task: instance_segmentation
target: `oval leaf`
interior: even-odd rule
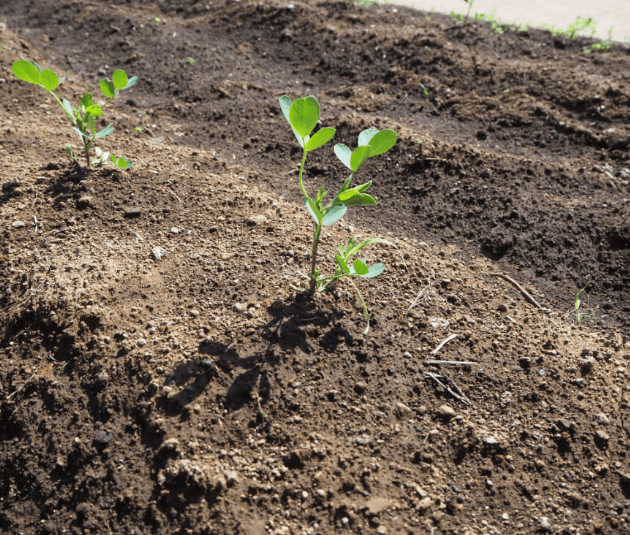
[[[93,98],[91,94],[90,93],[86,93],[82,98],[79,104],[85,108],[89,107],[93,102]]]
[[[99,83],[101,91],[105,97],[109,98],[113,98],[117,93],[117,91],[112,82],[108,79],[102,79]]]
[[[46,90],[50,91],[54,91],[59,85],[59,79],[57,75],[53,71],[49,70],[43,70],[40,74],[40,83]]]
[[[88,114],[87,117],[88,124],[92,133],[93,137],[96,133],[96,127],[94,118],[92,115]]]
[[[337,254],[335,254],[335,258],[337,262],[343,271],[344,273],[349,274],[350,270],[347,264],[341,256]]]
[[[122,89],[127,89],[131,87],[136,84],[137,80],[138,80],[137,76],[132,76],[128,81],[124,88]]]
[[[350,163],[351,163],[351,168],[355,173],[360,167],[368,158],[371,154],[371,148],[368,146],[359,147],[352,152]]]
[[[114,131],[114,128],[112,124],[109,124],[108,126],[104,128],[95,135],[96,139],[104,137],[110,134]]]
[[[351,164],[351,158],[352,152],[346,145],[342,144],[337,144],[334,148],[334,152],[343,164],[350,169],[352,169]]]
[[[342,205],[337,205],[332,207],[329,211],[324,214],[322,218],[322,226],[331,226],[342,218],[345,214],[347,210],[346,206]]]
[[[374,135],[378,133],[378,130],[374,129],[375,128],[371,128],[365,130],[360,133],[358,140],[358,146],[366,146]]]
[[[66,113],[71,120],[74,125],[76,122],[75,113],[73,108],[68,100],[64,98],[62,101],[62,105]]]
[[[292,104],[292,100],[287,96],[285,95],[281,97],[280,97],[279,101],[282,113],[289,124],[291,124],[289,113]]]
[[[345,206],[349,207],[353,206],[376,205],[377,203],[374,198],[367,194],[359,193],[356,189],[352,188],[341,194],[340,193],[339,199],[341,203]]]
[[[354,259],[353,264],[354,271],[358,276],[363,276],[367,275],[369,271],[367,265],[363,261],[359,259]]]
[[[298,99],[292,103],[289,113],[290,122],[294,129],[303,137],[309,135],[315,127],[319,119],[319,115],[320,107],[318,102],[314,97],[311,96]]]
[[[386,152],[392,148],[396,142],[397,136],[396,132],[389,130],[383,130],[374,135],[370,140],[368,145],[371,149],[370,157],[376,156],[385,152]]]
[[[92,117],[97,118],[101,117],[102,113],[102,111],[101,107],[95,104],[90,105],[86,107],[86,112],[90,114]]]
[[[119,90],[123,89],[128,85],[129,80],[126,74],[122,69],[117,69],[112,75],[112,81],[116,89]]]
[[[319,211],[314,201],[309,197],[305,197],[305,202],[307,210],[317,225],[321,223],[322,214]]]
[[[383,263],[379,263],[373,265],[369,267],[368,274],[362,276],[365,278],[374,278],[378,276],[383,273],[385,269],[385,265]]]
[[[334,136],[337,131],[333,128],[322,128],[311,137],[304,147],[306,151],[311,151],[315,150],[331,140]]]
[[[24,60],[17,60],[12,65],[12,71],[17,78],[23,81],[34,84],[40,84],[40,70],[37,65],[33,62],[28,61]]]
[[[373,181],[369,181],[369,182],[363,184],[356,187],[355,188],[358,192],[362,193],[367,190],[371,186],[372,182]]]

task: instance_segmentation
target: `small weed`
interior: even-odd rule
[[[572,322],[580,324],[581,323],[587,323],[592,326],[597,321],[598,317],[596,313],[598,306],[594,309],[588,305],[588,296],[586,305],[583,305],[582,300],[579,298],[589,285],[591,281],[589,280],[586,285],[577,292],[574,302],[574,309],[566,313],[570,317]]]
[[[191,57],[184,58],[186,59],[181,60],[181,63],[186,64],[186,63],[192,66],[195,64],[195,60]]]
[[[327,205],[323,202],[328,193],[323,186],[319,188],[314,198],[309,195],[305,187],[303,174],[307,155],[332,140],[336,132],[335,128],[323,127],[313,134],[312,133],[319,121],[320,107],[315,97],[311,96],[293,101],[287,96],[282,96],[279,102],[283,114],[303,150],[302,159],[298,177],[300,188],[304,197],[306,209],[316,225],[312,245],[310,274],[305,276],[310,282],[309,288],[305,290],[298,288],[294,289],[312,294],[317,290],[322,291],[333,287],[340,279],[347,279],[354,287],[362,303],[367,322],[366,334],[369,329],[369,313],[362,295],[352,278],[373,278],[382,274],[386,266],[381,263],[368,266],[364,259],[354,258],[364,247],[379,243],[395,246],[392,242],[379,238],[373,238],[359,242],[351,237],[345,246],[340,244],[335,259],[336,263],[334,275],[324,276],[317,267],[318,248],[323,227],[331,226],[342,218],[349,207],[376,205],[376,200],[366,193],[373,182],[370,181],[355,187],[351,187],[351,182],[362,165],[370,158],[384,153],[390,150],[396,142],[396,133],[391,130],[378,130],[371,128],[360,133],[357,148],[353,150],[342,144],[335,145],[334,151],[338,159],[352,171],[339,190]]]
[[[597,43],[592,44],[590,47],[584,49],[582,53],[588,54],[592,52],[605,52],[609,50],[613,44],[612,35],[612,26],[609,30],[607,39],[602,39]]]
[[[571,40],[575,40],[577,37],[579,32],[583,32],[587,31],[592,34],[596,34],[596,22],[592,18],[582,17],[578,16],[574,22],[570,24],[566,30],[561,30],[556,27],[543,24],[542,27],[551,32],[552,36],[557,37],[562,37]]]
[[[162,19],[158,17],[156,17],[153,19],[156,24],[157,27],[159,27],[159,26],[162,21]]]
[[[54,92],[61,82],[57,74],[50,70],[42,70],[36,62],[28,60],[19,60],[12,63],[12,71],[18,79],[42,87],[51,94],[61,107],[71,122],[74,130],[80,137],[87,165],[101,166],[105,164],[109,154],[101,151],[94,147],[97,152],[95,160],[90,158],[91,150],[96,140],[104,137],[115,131],[112,123],[97,132],[95,121],[101,117],[104,109],[120,91],[131,87],[137,82],[137,77],[128,78],[125,72],[120,69],[113,72],[112,80],[104,79],[100,80],[100,88],[107,101],[102,105],[95,104],[91,93],[87,93],[82,97],[78,107],[73,107],[67,99],[60,100]],[[111,156],[111,162],[120,169],[129,169],[133,163],[122,157]],[[73,145],[66,145],[66,151],[73,162],[79,163],[73,152]]]

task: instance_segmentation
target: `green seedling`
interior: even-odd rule
[[[303,275],[310,281],[308,290],[296,289],[307,292],[311,295],[317,290],[322,291],[333,286],[341,279],[347,279],[355,288],[363,305],[368,325],[365,332],[369,331],[369,313],[362,295],[352,280],[354,278],[374,278],[384,271],[384,264],[367,265],[364,260],[354,257],[366,246],[379,243],[395,246],[390,242],[379,238],[364,240],[358,244],[353,238],[349,240],[345,247],[339,245],[339,254],[335,255],[336,267],[333,276],[323,276],[317,266],[318,247],[323,227],[331,226],[341,220],[349,207],[376,205],[376,200],[366,192],[372,184],[372,180],[356,187],[351,186],[352,180],[361,167],[369,158],[385,153],[393,147],[397,137],[395,131],[370,129],[364,130],[359,136],[357,149],[352,150],[344,144],[335,144],[334,151],[337,157],[351,172],[339,190],[328,204],[323,203],[328,191],[321,186],[314,197],[310,196],[304,184],[304,170],[307,155],[332,140],[336,132],[335,128],[323,127],[313,133],[320,117],[320,106],[315,97],[311,96],[293,101],[287,96],[280,97],[280,107],[285,118],[292,128],[294,134],[303,152],[298,178],[300,188],[304,197],[306,209],[315,223],[315,228],[312,245],[310,275]]]
[[[468,21],[469,16],[474,2],[474,0],[464,0],[464,2],[468,4],[468,9],[463,21],[463,24],[466,24]]]
[[[156,24],[157,27],[159,27],[159,26],[162,21],[162,19],[158,17],[155,17],[154,20]]]
[[[583,306],[580,297],[589,285],[591,281],[589,280],[586,285],[577,292],[574,303],[574,309],[568,313],[574,322],[579,323],[588,322],[589,324],[593,324],[597,318],[595,311],[587,305]]]
[[[556,27],[543,24],[542,27],[550,31],[553,37],[562,37],[571,40],[575,40],[577,37],[579,32],[583,32],[587,31],[593,35],[596,33],[596,21],[589,17],[582,17],[578,16],[574,22],[569,24],[567,30],[561,30]]]
[[[187,63],[191,65],[192,67],[195,63],[195,61],[192,57],[188,57],[182,60],[181,59],[181,63]]]
[[[71,122],[75,131],[80,137],[83,151],[87,165],[103,166],[108,160],[99,149],[96,159],[91,159],[91,151],[97,139],[103,138],[115,131],[112,123],[97,132],[96,121],[102,116],[103,110],[122,90],[132,87],[137,82],[137,77],[128,78],[125,72],[120,69],[113,72],[112,80],[104,79],[100,81],[100,88],[103,94],[107,99],[103,105],[96,104],[91,93],[87,93],[82,97],[78,107],[73,107],[67,99],[60,100],[54,92],[60,84],[60,80],[56,73],[50,70],[42,70],[36,62],[28,60],[17,60],[12,65],[12,71],[17,78],[23,81],[40,86],[50,93],[59,104]],[[111,155],[110,159],[114,166],[120,169],[129,169],[133,163],[124,158]],[[73,162],[79,163],[71,145],[66,145],[66,151]]]

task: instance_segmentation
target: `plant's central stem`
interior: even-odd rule
[[[314,294],[316,287],[316,282],[315,275],[316,265],[318,246],[322,225],[317,225],[317,226],[313,240],[310,280],[309,294],[312,295]]]

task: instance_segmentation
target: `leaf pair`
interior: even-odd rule
[[[358,243],[355,238],[350,238],[345,248],[340,244],[338,247],[340,252],[334,256],[342,272],[350,276],[358,276],[364,278],[373,278],[378,276],[384,272],[385,265],[381,263],[374,264],[368,267],[364,260],[357,259],[353,260],[350,266],[350,260],[363,248],[370,245],[380,243],[396,247],[393,243],[381,238],[376,238],[368,239]]]
[[[320,107],[318,101],[312,96],[298,99],[294,102],[287,96],[282,96],[279,101],[283,115],[292,127],[294,134],[300,145],[308,152],[315,150],[330,141],[336,133],[336,129],[327,127],[319,129],[311,138],[311,134],[319,120],[320,112]]]
[[[391,149],[396,142],[397,137],[395,132],[391,130],[378,131],[374,127],[361,132],[358,139],[358,147],[353,151],[344,144],[337,144],[334,148],[335,153],[341,162],[355,173],[367,159],[384,153]]]
[[[28,60],[17,60],[12,65],[12,71],[17,78],[23,81],[44,87],[48,91],[54,91],[59,85],[60,81],[56,73],[50,70],[42,70],[40,66],[34,61]]]
[[[119,92],[121,90],[127,89],[133,86],[137,81],[137,76],[128,77],[122,69],[117,69],[112,75],[112,81],[106,78],[101,80],[99,84],[101,90],[104,96],[110,99],[114,98]]]

